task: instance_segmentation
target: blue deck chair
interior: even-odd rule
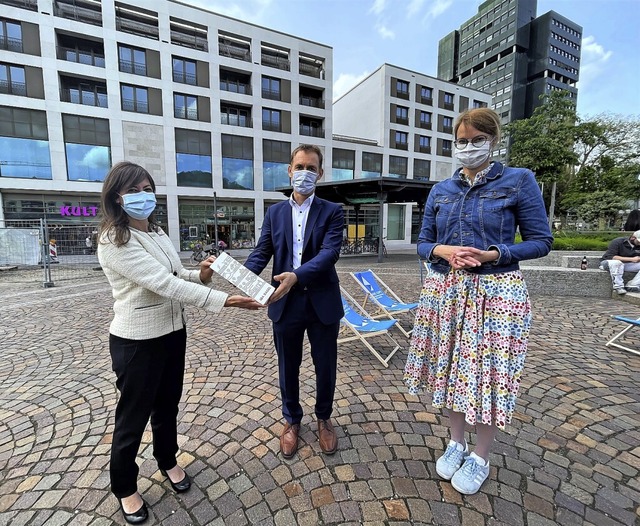
[[[389,329],[397,323],[397,320],[375,320],[366,316],[366,311],[341,287],[342,303],[345,314],[341,321],[342,327],[340,332],[344,335],[338,337],[338,343],[357,340],[364,344],[367,348],[385,367],[389,367],[389,362],[395,353],[401,348],[397,341],[389,334]],[[366,339],[374,337],[383,337],[390,341],[394,349],[384,358]]]
[[[418,303],[404,303],[381,279],[377,277],[373,271],[369,270],[360,272],[350,272],[351,275],[366,293],[365,298],[362,304],[366,310],[369,299],[378,309],[370,314],[373,319],[383,318],[396,319],[398,328],[405,336],[409,337],[412,331],[404,328],[396,316],[403,314],[411,314],[413,310],[417,308]],[[413,316],[411,316],[411,325],[413,322]]]
[[[628,318],[628,317],[616,315],[612,317],[618,321],[624,322],[628,325],[607,342],[606,345],[608,347],[615,347],[634,354],[640,355],[640,351],[616,342],[619,338],[625,335],[628,331],[635,327],[640,327],[640,318],[638,319]]]

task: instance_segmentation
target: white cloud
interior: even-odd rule
[[[373,14],[379,15],[383,12],[385,8],[386,0],[375,0],[369,11],[371,13],[375,13]]]
[[[333,100],[335,101],[343,95],[369,75],[369,72],[366,71],[359,75],[348,74],[342,73],[338,77],[334,82],[333,87]]]
[[[379,35],[384,39],[393,39],[395,38],[395,34],[392,30],[388,29],[385,25],[381,24],[377,24],[376,29]]]
[[[218,0],[187,0],[184,2],[196,7],[200,7],[213,12],[248,22],[259,24],[265,12],[274,0],[244,0],[240,1]]]
[[[427,18],[436,18],[447,10],[452,4],[454,0],[436,0],[431,2],[429,8],[427,12]]]
[[[594,36],[586,36],[582,41],[582,45],[581,60],[579,88],[584,89],[585,86],[591,83],[604,72],[607,63],[613,54],[613,51],[606,51],[603,46],[597,43]]]
[[[109,168],[109,156],[108,149],[103,147],[92,147],[86,154],[82,160],[79,164],[86,167],[91,168]]]
[[[411,0],[408,5],[407,8],[407,18],[411,18],[417,14],[422,8],[425,1],[426,0]]]

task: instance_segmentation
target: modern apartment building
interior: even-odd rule
[[[540,102],[540,96],[554,90],[564,90],[572,97],[577,97],[576,83],[579,77],[582,27],[553,11],[536,18],[537,0],[487,0],[479,6],[477,14],[465,22],[461,26],[440,40],[438,59],[438,78],[481,90],[494,96],[492,107],[500,114],[503,123],[529,117]]]
[[[333,180],[384,176],[437,181],[450,177],[456,166],[452,153],[454,120],[459,113],[471,107],[486,107],[491,104],[491,95],[389,64],[384,64],[333,103]],[[388,204],[385,236],[388,240],[401,239],[416,240],[421,220],[417,207],[412,205]],[[368,225],[377,221],[377,206],[362,207],[366,235],[378,236]],[[352,223],[353,207],[347,207],[347,215]],[[346,165],[352,168],[345,172]]]
[[[430,178],[450,171],[439,166],[450,161],[450,144],[443,141],[457,111],[474,100],[489,102],[491,97],[475,92],[426,77],[419,84],[432,90],[434,110],[416,90],[418,74],[386,66],[379,71],[396,71],[394,78],[403,79],[411,93],[401,93],[405,86],[389,84],[382,96],[377,89],[367,97],[380,99],[378,135],[370,139],[370,130],[341,132],[350,137],[335,138],[332,111],[333,48],[170,0],[0,0],[0,220],[34,221],[46,216],[50,225],[85,224],[92,230],[98,213],[101,184],[111,165],[125,159],[147,167],[157,183],[158,219],[178,248],[185,248],[190,241],[217,234],[232,248],[250,247],[258,237],[266,208],[285,197],[277,189],[288,185],[287,167],[291,150],[301,143],[317,143],[324,151],[325,180],[389,175]],[[402,208],[391,239],[409,242],[411,212]],[[456,97],[440,108],[440,92]],[[340,100],[346,100],[363,89],[359,86]]]

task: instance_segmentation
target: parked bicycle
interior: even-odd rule
[[[190,263],[195,266],[208,257],[212,255],[217,257],[219,254],[219,250],[212,244],[203,245],[200,243],[196,243],[194,246],[193,251],[190,257]]]

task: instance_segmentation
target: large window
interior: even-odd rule
[[[422,159],[414,159],[413,178],[417,180],[429,180],[430,176],[430,161]]]
[[[198,111],[197,98],[198,97],[175,93],[174,96],[174,116],[177,118],[192,120],[198,120]]]
[[[230,105],[226,103],[221,103],[221,124],[225,124],[234,126],[251,127],[251,123],[250,108],[245,107]]]
[[[268,77],[262,77],[262,97],[268,99],[281,101],[281,83],[280,79]]]
[[[25,96],[27,95],[25,71],[25,67],[0,63],[0,93],[15,95]]]
[[[210,132],[199,131],[175,128],[177,182],[179,186],[212,188],[212,167],[211,144],[211,136]]]
[[[22,28],[19,22],[5,19],[0,19],[0,49],[3,49],[15,52],[22,52],[23,48]]]
[[[367,152],[363,152],[362,157],[362,171],[361,178],[377,178],[381,176],[382,170],[382,161],[383,159],[382,154],[371,153]]]
[[[290,182],[288,172],[288,167],[290,158],[291,146],[290,142],[278,141],[263,139],[263,189],[272,191],[281,188],[290,187]]]
[[[263,108],[262,113],[262,126],[263,130],[274,131],[278,132],[282,131],[281,120],[281,114],[280,110],[269,109],[267,108]]]
[[[0,177],[32,178],[39,179],[52,179],[51,165],[46,118],[46,112],[33,110],[0,106]]]
[[[192,60],[189,60],[177,57],[173,57],[173,81],[193,85],[197,85],[197,73],[196,62]]]
[[[408,133],[399,131],[395,131],[395,148],[402,149],[408,149]]]
[[[62,118],[68,174],[68,179],[72,181],[103,181],[111,166],[109,120],[103,119],[63,114]]]
[[[396,94],[398,97],[405,98],[409,99],[409,83],[405,81],[400,80],[396,80]]]
[[[148,92],[146,88],[122,84],[121,88],[122,110],[127,111],[141,113],[149,113],[148,96]]]
[[[432,115],[430,112],[420,111],[420,121],[419,126],[422,128],[431,129],[432,121]]]
[[[332,180],[336,181],[339,180],[353,180],[355,177],[355,151],[336,148],[334,148],[332,154]]]
[[[145,50],[123,45],[119,45],[119,69],[123,72],[146,76],[147,74],[146,55]]]
[[[394,156],[392,154],[389,158],[389,177],[407,178],[408,168],[408,159],[404,157]]]
[[[237,136],[222,134],[221,138],[222,142],[222,162],[223,188],[227,189],[254,190],[253,155],[253,141],[252,137]]]
[[[396,123],[403,124],[408,124],[408,113],[409,109],[406,107],[400,106],[396,106]]]

